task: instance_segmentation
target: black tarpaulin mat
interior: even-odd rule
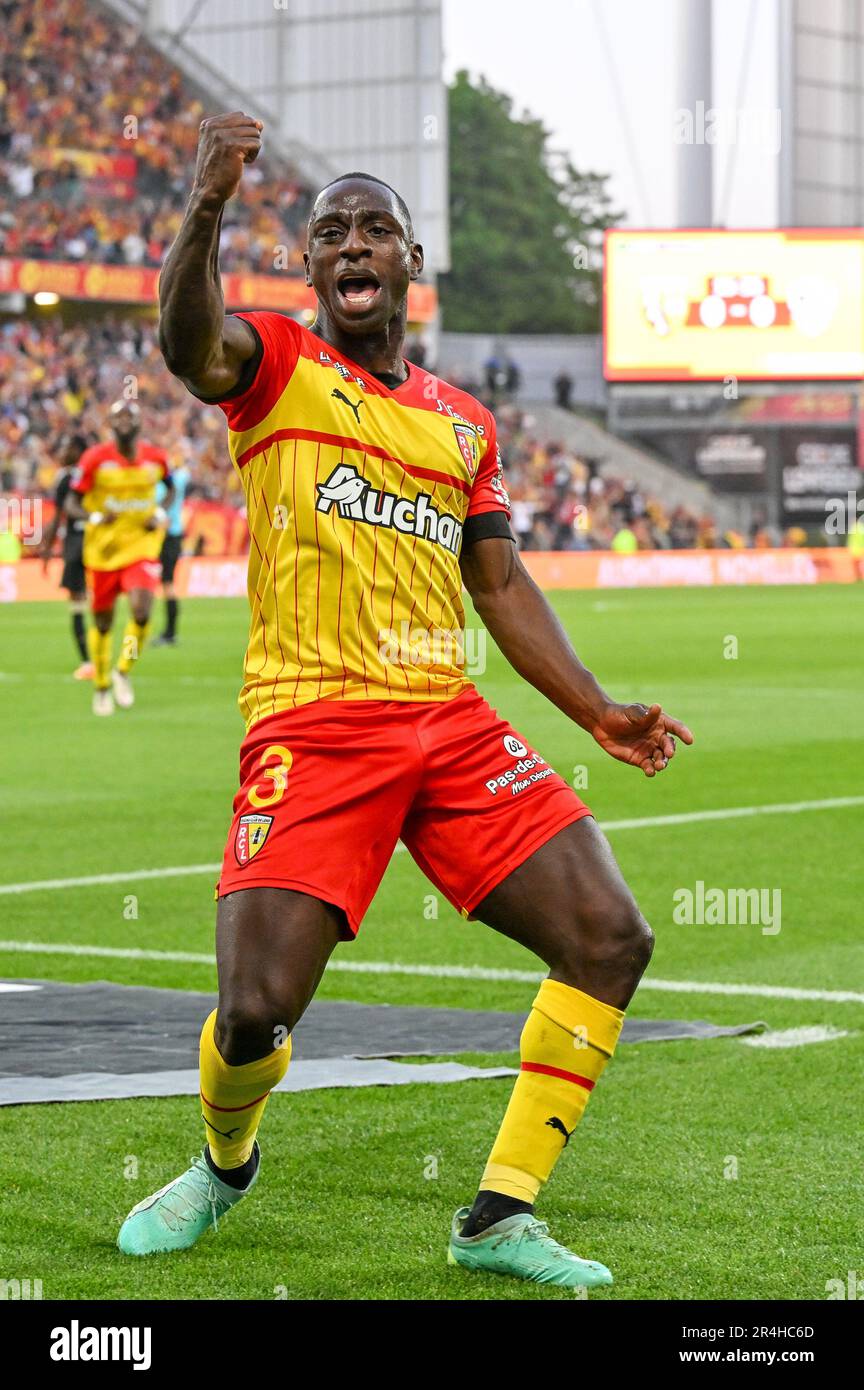
[[[129,1085],[141,1087],[149,1075],[154,1086],[183,1084],[181,1091],[132,1089],[131,1094],[185,1094],[184,1072],[195,1073],[201,1023],[217,1002],[212,994],[119,985],[105,982],[72,985],[47,981],[15,981],[32,987],[0,993],[0,1104],[21,1103],[28,1095],[24,1080],[77,1079],[68,1098],[87,1098],[80,1092],[107,1086],[123,1089],[122,1076],[130,1077]],[[346,1001],[315,1000],[294,1031],[294,1057],[297,1062],[516,1051],[525,1015],[503,1012],[358,1004]],[[761,1023],[724,1027],[698,1022],[626,1020],[622,1042],[714,1037],[761,1031]],[[322,1070],[306,1073],[315,1084],[389,1084],[355,1066],[352,1080],[321,1082]],[[61,1098],[43,1085],[39,1099]],[[338,1067],[325,1074],[338,1078]],[[154,1073],[164,1076],[157,1084]]]

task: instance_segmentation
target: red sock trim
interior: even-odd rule
[[[268,1091],[246,1105],[235,1107],[220,1107],[215,1105],[206,1098],[201,1091],[200,1096],[203,1103],[213,1110],[223,1113],[235,1113],[250,1108],[264,1100],[271,1093]]]
[[[595,1082],[578,1074],[554,1067],[542,1064],[522,1061],[520,1070],[553,1076],[581,1086],[590,1091],[594,1088]]]

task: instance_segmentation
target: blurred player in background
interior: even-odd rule
[[[183,506],[191,476],[189,467],[183,464],[171,470],[173,493],[169,501],[167,485],[161,482],[157,489],[157,501],[167,512],[167,526],[160,556],[161,574],[166,610],[166,623],[164,631],[153,641],[152,646],[176,645],[179,614],[179,602],[174,584],[174,573],[181,554],[183,535]]]
[[[122,708],[130,708],[135,701],[129,673],[144,647],[153,599],[162,572],[159,560],[167,514],[157,505],[156,490],[160,480],[166,484],[168,502],[174,496],[166,451],[140,439],[140,410],[137,403],[119,399],[110,407],[109,420],[115,442],[95,445],[83,452],[72,480],[66,505],[71,520],[85,522],[83,557],[90,590],[93,623],[87,636],[94,669],[93,713],[102,716],[113,714],[115,701]],[[123,634],[121,654],[114,670],[111,666],[114,607],[121,592],[127,594],[131,613]]]
[[[80,657],[80,663],[74,673],[76,680],[92,680],[95,669],[88,653],[85,619],[87,604],[86,582],[83,558],[84,520],[74,520],[67,515],[66,506],[75,467],[87,446],[87,439],[81,434],[74,434],[62,439],[60,458],[60,475],[55,486],[54,497],[55,511],[45,532],[40,553],[45,567],[50,558],[58,531],[64,527],[62,548],[63,568],[60,584],[68,592],[74,642]]]

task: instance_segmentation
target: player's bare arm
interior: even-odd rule
[[[168,510],[173,502],[175,491],[173,480],[169,477],[164,480],[165,494],[146,523],[146,530],[157,530],[165,527],[168,520]]]
[[[684,724],[665,713],[659,705],[621,704],[611,699],[579,659],[546,598],[528,574],[512,541],[491,536],[466,547],[460,560],[463,580],[480,617],[510,665],[570,718],[583,727],[611,756],[638,767],[650,778],[664,769],[675,753],[675,738],[691,745],[694,736]]]
[[[87,521],[90,515],[85,508],[81,496],[73,490],[70,490],[65,501],[65,508],[67,516],[73,521]]]
[[[55,541],[60,525],[62,514],[58,508],[54,513],[45,529],[39,551],[40,558],[45,562],[51,557]]]
[[[218,265],[218,247],[224,204],[237,192],[245,165],[253,162],[260,151],[262,123],[238,111],[205,119],[201,124],[194,184],[181,228],[162,269],[159,285],[160,318],[159,329],[160,346],[168,369],[195,394],[204,397],[221,397],[236,386],[244,363],[252,356],[257,342],[244,320],[226,315]]]

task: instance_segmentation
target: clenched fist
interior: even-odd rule
[[[193,193],[223,204],[235,194],[240,183],[244,165],[254,162],[261,148],[262,122],[239,111],[207,118],[201,122]]]

